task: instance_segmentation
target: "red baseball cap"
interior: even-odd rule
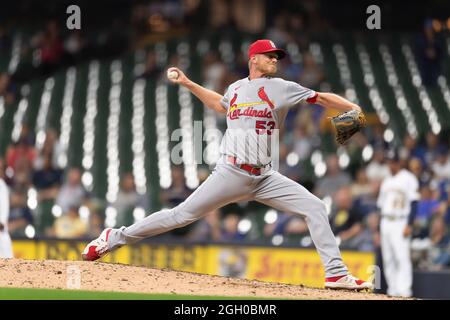
[[[248,51],[248,58],[250,59],[253,55],[258,54],[271,52],[275,52],[277,55],[277,59],[279,60],[285,57],[287,53],[283,50],[276,47],[273,41],[266,39],[261,39],[263,40],[258,40],[252,43],[249,48]]]

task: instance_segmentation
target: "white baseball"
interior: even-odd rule
[[[175,71],[171,70],[173,71],[168,71],[167,74],[167,78],[170,79],[177,79],[178,77],[179,76],[177,71]]]

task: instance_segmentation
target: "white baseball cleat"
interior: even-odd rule
[[[374,286],[372,283],[365,281],[359,279],[349,274],[341,276],[331,277],[325,279],[325,288],[334,289],[360,290],[367,289],[373,290]]]
[[[106,228],[100,235],[100,236],[92,241],[87,245],[82,253],[82,259],[86,261],[94,261],[108,254],[109,253],[109,249],[107,241],[112,228]]]

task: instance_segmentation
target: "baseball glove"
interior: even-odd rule
[[[334,126],[336,130],[336,140],[338,144],[344,145],[355,133],[359,131],[364,127],[366,123],[366,119],[364,115],[361,111],[355,110],[351,110],[346,112],[332,118],[331,121]]]

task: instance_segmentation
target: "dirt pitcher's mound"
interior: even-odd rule
[[[14,259],[0,259],[0,287],[36,288],[67,289],[68,276],[72,277],[79,273],[81,277],[81,290],[153,293],[167,293],[189,295],[211,295],[279,298],[324,299],[391,299],[387,296],[368,293],[346,291],[338,291],[310,288],[302,286],[270,283],[231,278],[168,270],[151,269],[126,265],[95,262],[45,260],[45,261]]]

